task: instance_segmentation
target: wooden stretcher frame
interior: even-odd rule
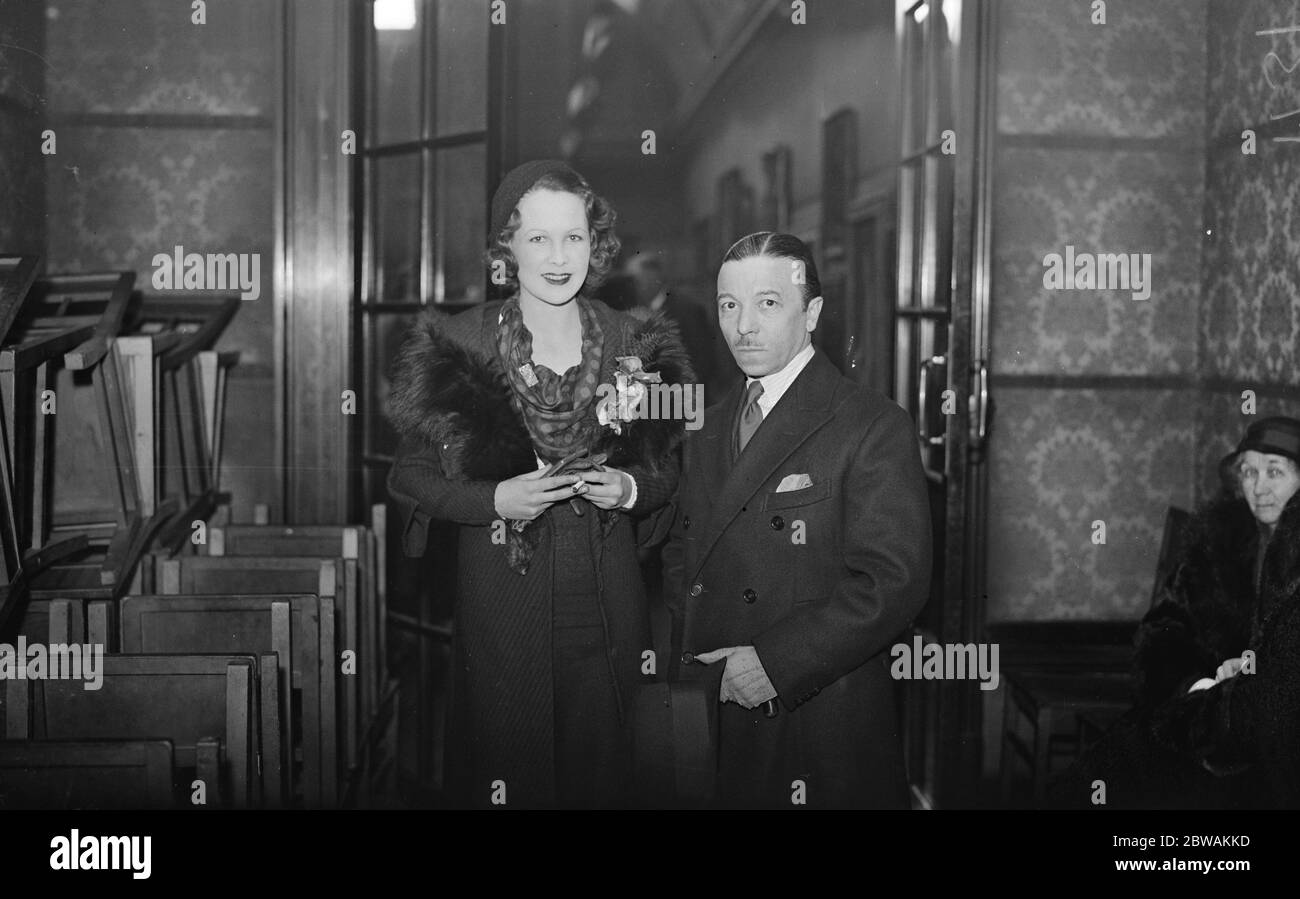
[[[132,731],[133,722],[116,719],[110,722],[101,721],[91,710],[102,691],[84,691],[81,684],[67,681],[5,680],[5,738],[10,740],[128,739],[172,738],[177,766],[194,767],[208,788],[209,803],[242,808],[248,806],[257,775],[251,734],[261,706],[255,683],[262,665],[256,657],[241,655],[104,655],[103,660],[103,690],[111,689],[110,682],[119,678],[157,678],[166,687],[155,697],[184,695],[185,678],[224,678],[224,732],[197,737],[193,743],[178,740],[174,734],[143,734]],[[57,728],[50,733],[52,702],[76,711],[53,720],[71,723],[69,733]],[[222,762],[228,773],[229,793],[222,793]]]
[[[220,491],[219,477],[224,438],[225,400],[229,370],[239,361],[239,352],[217,352],[212,348],[241,306],[237,295],[200,295],[183,298],[145,297],[132,312],[129,334],[119,342],[131,361],[132,377],[138,381],[133,393],[137,409],[154,396],[153,417],[139,416],[135,444],[139,458],[149,458],[157,475],[146,491],[155,500],[174,499],[177,508],[158,534],[159,543],[175,554],[188,540],[194,520],[206,521],[226,498]]]
[[[0,741],[0,794],[7,792],[4,788],[6,778],[23,779],[25,787],[29,781],[29,771],[36,769],[51,771],[59,775],[60,788],[58,794],[44,797],[40,805],[30,810],[99,808],[105,810],[138,809],[166,809],[173,805],[173,748],[170,740],[30,741]],[[66,787],[72,773],[85,770],[98,771],[117,778],[130,771],[142,771],[143,789],[131,794],[131,802],[86,806],[82,797],[68,794]],[[0,799],[0,812],[14,807]]]
[[[243,616],[265,625],[261,643],[243,646],[221,640],[222,631],[207,631],[202,651],[270,654],[276,661],[262,687],[262,720],[263,798],[270,808],[287,804],[284,785],[290,794],[300,789],[307,807],[321,806],[319,762],[321,756],[319,719],[311,711],[319,708],[319,666],[314,662],[327,647],[320,643],[320,605],[317,596],[300,594],[234,595],[204,595],[126,596],[120,602],[120,639],[123,653],[192,652],[198,649],[191,642],[196,623],[212,613]],[[304,737],[302,741],[304,764],[301,777],[294,778],[293,750],[297,738],[291,708],[294,689],[301,691]]]
[[[0,351],[0,393],[3,397],[10,474],[27,469],[32,477],[17,480],[13,489],[16,525],[30,597],[94,599],[121,595],[164,516],[142,503],[140,469],[131,445],[132,418],[124,393],[120,356],[114,346],[126,314],[135,278],[133,271],[50,276],[35,281],[16,318],[9,344]],[[58,363],[70,371],[86,371],[91,376],[101,437],[110,449],[115,477],[114,507],[110,520],[97,511],[62,513],[56,523],[52,500],[55,461],[48,417],[39,413],[41,391],[52,388]],[[64,560],[90,545],[103,545],[103,560],[75,562]]]

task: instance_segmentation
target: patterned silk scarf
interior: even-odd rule
[[[581,363],[560,375],[532,362],[533,337],[524,323],[518,297],[513,297],[504,304],[498,331],[497,349],[512,391],[512,402],[523,418],[539,457],[548,463],[560,460],[575,450],[587,448],[593,439],[594,416],[588,414],[596,394],[601,374],[604,335],[589,302],[581,297],[577,299],[582,328]]]

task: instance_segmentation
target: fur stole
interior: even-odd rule
[[[434,310],[423,313],[410,332],[391,369],[390,420],[399,434],[430,444],[439,452],[444,476],[454,480],[504,480],[536,468],[531,439],[511,400],[511,393],[495,349],[497,302],[453,316]],[[646,371],[659,372],[665,383],[692,384],[695,375],[674,323],[658,312],[644,322],[592,301],[604,333],[601,384],[614,384],[615,356],[639,356]],[[597,424],[594,452],[608,453],[607,465],[621,469],[636,467],[658,472],[667,464],[682,437],[682,420],[639,420],[624,424],[622,435]],[[594,420],[597,402],[592,403],[590,414]]]

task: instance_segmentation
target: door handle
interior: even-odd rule
[[[969,424],[970,440],[973,449],[978,450],[982,448],[986,439],[989,414],[989,382],[988,368],[986,363],[981,362],[975,373],[975,381],[976,391],[971,398],[973,413]]]
[[[945,441],[944,435],[933,435],[929,434],[928,417],[928,385],[929,373],[931,369],[946,364],[946,357],[942,355],[934,355],[920,364],[918,378],[917,399],[918,421],[918,437],[924,446],[943,446]]]

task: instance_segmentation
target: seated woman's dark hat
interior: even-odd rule
[[[1245,451],[1252,450],[1265,454],[1272,454],[1287,457],[1300,465],[1300,420],[1282,416],[1277,416],[1260,420],[1250,425],[1235,450],[1224,457],[1220,464],[1220,473],[1226,477],[1231,475],[1232,469],[1239,455]]]

